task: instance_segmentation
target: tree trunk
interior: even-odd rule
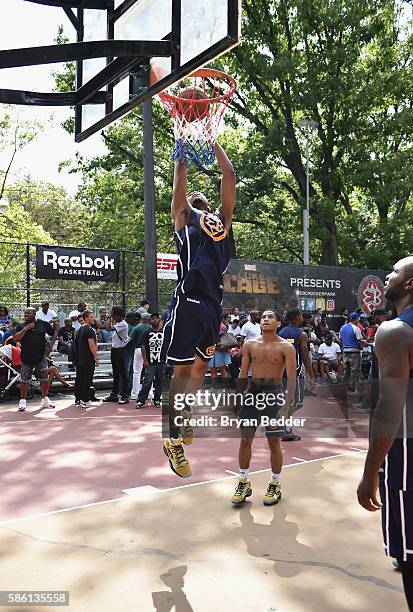
[[[324,265],[333,266],[338,266],[338,253],[337,234],[337,230],[336,226],[335,219],[329,220],[324,220],[323,226],[328,233],[326,237],[321,239],[321,246],[322,254],[320,260],[320,264]]]

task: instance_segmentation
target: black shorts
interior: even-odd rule
[[[186,365],[194,363],[196,353],[203,361],[208,362],[214,353],[218,338],[222,312],[221,306],[217,303],[206,298],[193,295],[179,294],[177,298],[173,299],[171,306],[171,315],[164,327],[164,331],[161,352],[161,360],[170,365]]]
[[[405,491],[393,489],[387,486],[385,482],[384,474],[380,473],[380,494],[382,505],[382,527],[385,551],[388,556],[404,561],[413,562],[413,491]]]
[[[286,427],[276,424],[261,422],[266,419],[276,419],[279,411],[284,405],[284,397],[282,385],[276,386],[259,385],[253,382],[248,392],[245,394],[243,404],[239,412],[239,418],[247,421],[241,423],[240,427],[241,431],[241,437],[252,437],[255,433],[257,427],[262,425],[265,426],[266,436],[280,438],[284,436],[286,432]]]

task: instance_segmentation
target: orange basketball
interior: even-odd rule
[[[180,100],[175,103],[179,114],[185,116],[188,122],[192,122],[198,119],[204,118],[207,113],[210,104],[205,99],[206,95],[203,90],[194,86],[183,88],[178,97]],[[201,100],[204,102],[191,102],[196,100]]]

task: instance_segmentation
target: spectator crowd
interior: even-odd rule
[[[162,329],[170,313],[150,313],[150,303],[144,299],[134,311],[126,313],[122,307],[116,305],[108,312],[107,307],[100,307],[96,314],[82,302],[70,311],[61,326],[57,312],[45,300],[38,309],[30,308],[25,309],[23,324],[14,320],[6,306],[0,306],[0,345],[13,347],[14,360],[19,368],[21,381],[19,410],[25,410],[28,391],[33,372],[39,380],[43,407],[52,407],[49,397],[53,381],[57,380],[66,388],[74,391],[76,403],[84,407],[93,405],[96,401],[94,385],[95,371],[100,365],[102,348],[110,349],[110,365],[112,373],[112,389],[104,401],[115,401],[122,405],[134,400],[138,409],[142,408],[153,390],[154,406],[160,406],[162,390],[169,368],[161,361]],[[374,339],[378,326],[392,316],[390,311],[378,310],[368,317],[359,310],[351,313],[345,307],[338,318],[338,333],[329,327],[326,313],[319,309],[312,313],[301,313],[297,308],[283,312],[278,334],[295,344],[297,351],[297,368],[298,379],[296,403],[300,404],[305,393],[314,394],[314,386],[345,382],[350,392],[357,395],[361,378],[367,378],[372,368],[374,375]],[[240,372],[243,342],[260,337],[260,313],[255,310],[248,312],[234,308],[223,314],[215,353],[209,363],[211,386],[230,386],[234,384]],[[62,375],[53,360],[53,354],[67,357],[68,372],[76,374],[74,388]],[[307,377],[307,389],[303,384]],[[3,361],[7,358],[3,350]]]

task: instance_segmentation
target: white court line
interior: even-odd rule
[[[133,415],[118,415],[98,416],[94,416],[64,417],[58,417],[56,414],[56,418],[52,419],[44,418],[40,418],[31,420],[17,421],[0,421],[0,426],[8,424],[14,424],[41,423],[45,422],[50,424],[50,422],[55,423],[73,420],[88,420],[109,419],[113,418],[118,419],[132,418],[141,420],[146,417],[155,417],[162,416],[157,414],[139,415],[131,414]]]
[[[112,502],[130,500],[131,497],[123,496],[117,498],[71,507],[58,510],[21,517],[0,522],[0,527],[18,522],[64,513],[71,511],[108,504]],[[163,489],[159,489],[159,493],[171,492],[186,488],[217,482],[233,478],[235,476],[230,476],[222,477],[205,481]],[[338,454],[305,461],[307,463],[311,463],[339,457],[353,455],[358,453],[352,452],[346,452]],[[267,472],[272,470],[267,468],[250,472],[252,474]],[[301,463],[283,465],[283,469],[300,465]]]
[[[231,470],[227,470],[226,468],[225,472],[226,472],[233,475],[237,476],[240,474]]]
[[[350,450],[352,450],[360,452],[367,452],[367,449],[362,449],[353,447],[349,447]]]
[[[306,463],[307,461],[308,460],[304,460],[304,459],[292,456],[292,458],[300,462]]]

